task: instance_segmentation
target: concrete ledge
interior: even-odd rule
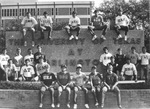
[[[39,91],[37,90],[0,90],[0,109],[2,108],[3,109],[38,109],[39,101]],[[148,89],[141,89],[139,90],[121,90],[121,94],[122,102],[123,109],[146,109],[150,108],[150,90]],[[114,93],[108,92],[107,94],[106,92],[105,107],[106,109],[109,108],[113,109],[112,108],[116,109],[117,107],[116,95]],[[84,95],[82,91],[79,91],[78,95],[78,99],[77,101],[79,109],[85,109],[84,104]],[[50,104],[51,103],[48,90],[45,94],[44,99],[44,104],[43,109],[51,109]],[[66,92],[64,91],[61,97],[61,108],[59,109],[67,109],[66,104]],[[90,108],[91,109],[98,109],[94,106],[94,102],[93,97],[91,92],[89,92],[89,98],[90,104],[89,102]],[[73,109],[73,106],[72,101],[73,97],[71,94],[71,109]],[[55,97],[56,99],[57,92],[56,90]]]

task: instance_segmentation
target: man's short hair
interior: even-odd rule
[[[136,50],[136,48],[135,47],[131,47],[131,50]]]
[[[30,48],[28,48],[28,51],[33,50]]]
[[[99,10],[95,10],[94,13],[100,12],[99,11]]]
[[[30,12],[26,12],[26,15],[30,14]]]
[[[41,47],[41,45],[37,45],[37,48]]]
[[[75,11],[73,11],[72,14],[77,14],[77,12]]]
[[[103,51],[108,50],[108,47],[104,47],[103,50]]]
[[[25,62],[31,61],[29,59],[25,59]]]
[[[48,14],[46,11],[43,13],[43,15]]]
[[[117,51],[123,50],[122,49],[122,48],[118,48]]]
[[[8,59],[8,62],[12,61],[12,59]]]

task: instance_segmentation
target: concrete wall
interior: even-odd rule
[[[38,109],[39,103],[39,91],[37,90],[0,90],[0,109],[2,108],[3,109],[7,108],[12,109]],[[149,109],[150,107],[150,90],[148,89],[143,89],[139,90],[121,90],[122,105],[123,109]],[[113,93],[110,92],[106,93],[105,105],[105,109],[117,109],[117,102],[116,95]],[[78,98],[77,102],[78,106],[78,109],[85,109],[84,104],[84,95],[82,91],[81,90],[78,94]],[[51,103],[50,98],[49,92],[46,92],[43,103],[44,103],[43,109],[51,109],[50,104]],[[61,108],[58,109],[66,109],[67,109],[66,104],[66,92],[63,92],[62,96],[61,97]],[[91,92],[89,92],[89,98],[90,104],[89,102],[90,109],[98,109],[94,106],[94,102],[93,97]],[[72,98],[72,94],[71,97],[71,109],[73,109]],[[55,108],[57,109],[59,108]]]
[[[117,35],[116,34],[113,30],[109,30],[106,35],[107,40],[105,41],[104,42],[101,38],[100,40],[101,31],[96,31],[97,36],[99,36],[98,40],[95,40],[93,43],[91,40],[92,38],[90,34],[87,30],[88,29],[82,29],[78,41],[73,40],[71,41],[68,40],[68,36],[64,30],[58,31],[53,31],[53,36],[52,40],[47,40],[47,35],[45,32],[45,40],[37,40],[40,36],[39,32],[36,33],[36,45],[41,44],[43,48],[43,53],[45,53],[47,58],[50,62],[51,67],[51,71],[56,72],[60,71],[59,65],[64,63],[68,66],[68,70],[74,73],[76,64],[79,63],[83,64],[83,71],[85,72],[89,72],[93,64],[98,65],[99,70],[100,72],[99,59],[100,56],[103,52],[103,47],[107,46],[109,49],[111,53],[115,55],[118,48],[123,48],[123,53],[127,53],[129,52],[131,47],[135,46],[137,50],[137,52],[141,53],[141,47],[144,46],[144,38],[143,31],[137,31],[135,30],[129,31],[128,37],[129,36],[128,40],[126,43],[123,39],[117,40],[116,39]],[[24,57],[27,53],[27,48],[32,48],[36,53],[36,46],[34,47],[31,46],[31,33],[27,31],[27,37],[28,43],[27,47],[23,47],[22,34],[18,31],[10,31],[6,32],[6,46],[8,49],[8,53],[11,57],[15,56],[15,52],[17,47],[20,47],[22,50],[22,54]],[[122,32],[122,35],[124,35],[124,32]]]

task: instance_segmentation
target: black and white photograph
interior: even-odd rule
[[[150,0],[0,0],[0,109],[150,109]]]

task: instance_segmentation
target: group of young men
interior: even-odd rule
[[[37,48],[37,52],[33,55],[32,49],[28,48],[27,55],[23,57],[21,54],[21,49],[19,48],[16,49],[16,54],[13,59],[9,59],[11,58],[7,55],[7,49],[3,49],[2,53],[0,56],[0,80],[13,81],[41,81],[42,85],[40,92],[40,96],[41,96],[40,100],[40,104],[39,108],[43,106],[43,96],[45,91],[48,90],[50,91],[52,96],[51,95],[52,102],[51,107],[55,108],[54,101],[54,90],[57,89],[59,93],[58,94],[56,107],[60,107],[60,97],[64,89],[68,92],[67,99],[67,107],[70,108],[70,99],[71,89],[73,89],[74,93],[74,99],[73,97],[74,105],[74,109],[78,108],[77,107],[77,93],[79,90],[83,90],[85,95],[85,107],[88,109],[89,107],[88,102],[89,104],[88,93],[90,89],[93,93],[95,100],[95,106],[96,106],[100,105],[102,109],[104,107],[104,103],[105,93],[108,91],[112,91],[116,92],[118,100],[118,107],[121,108],[121,102],[120,91],[118,87],[117,86],[119,77],[123,80],[133,80],[137,81],[137,79],[145,79],[146,83],[147,82],[148,76],[148,67],[150,58],[150,54],[146,52],[146,48],[144,46],[142,49],[142,53],[138,54],[135,47],[132,47],[130,52],[127,55],[123,54],[122,48],[117,49],[118,53],[116,55],[112,55],[109,51],[107,47],[102,48],[104,52],[100,57],[100,62],[102,66],[102,72],[97,72],[96,68],[98,67],[94,66],[91,68],[91,72],[88,76],[82,72],[82,65],[80,64],[79,63],[76,67],[76,72],[72,77],[68,71],[67,72],[67,67],[66,65],[62,65],[60,66],[61,70],[59,73],[55,74],[51,73],[50,66],[51,65],[47,63],[46,56],[43,52],[42,54],[42,49],[40,45],[38,45]],[[137,72],[137,67],[139,67],[140,65],[141,71],[142,72]],[[90,84],[90,88],[86,86]]]
[[[91,18],[90,25],[89,24],[88,29],[92,36],[92,41],[94,41],[98,37],[95,33],[94,31],[97,30],[102,30],[102,35],[99,37],[102,38],[104,40],[106,40],[106,32],[108,27],[107,23],[103,20],[103,16],[99,14],[99,11],[95,9],[94,14]],[[75,11],[74,12],[73,10],[72,15],[69,20],[69,23],[65,28],[66,31],[69,36],[69,40],[75,39],[78,40],[81,28],[81,23],[80,19]],[[130,21],[128,17],[124,14],[122,9],[119,9],[118,11],[118,15],[115,20],[115,30],[118,36],[117,39],[123,38],[122,37],[120,30],[124,30],[125,32],[125,37],[124,35],[125,42],[127,39],[127,34],[129,29],[128,25],[129,26]],[[28,11],[26,14],[26,17],[22,20],[21,24],[23,25],[23,32],[24,46],[27,46],[27,42],[25,37],[27,29],[32,31],[32,46],[34,46],[34,35],[35,31],[34,26],[38,24],[34,17],[31,17],[31,15]],[[51,33],[53,29],[53,23],[52,18],[47,14],[49,13],[45,12],[43,14],[44,16],[40,18],[40,24],[41,38],[40,36],[39,40],[44,39],[44,31],[48,31],[48,39],[51,39],[52,37]],[[72,31],[76,31],[77,32],[75,36],[74,34],[73,36]]]

